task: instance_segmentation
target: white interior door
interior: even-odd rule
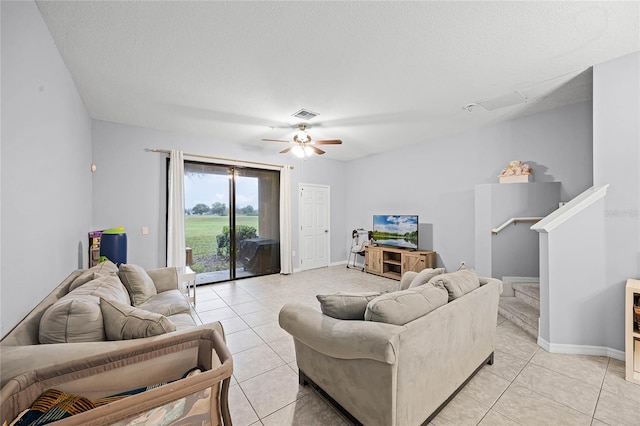
[[[299,184],[299,220],[300,224],[299,255],[300,262],[299,266],[301,270],[325,267],[329,265],[329,245],[330,237],[329,210],[329,186],[305,184]]]

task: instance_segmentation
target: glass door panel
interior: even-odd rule
[[[212,283],[246,277],[280,272],[279,229],[279,171],[236,167],[223,165],[185,161],[185,245],[192,250],[192,268],[197,274],[196,284]]]
[[[276,273],[280,273],[279,226],[279,171],[244,168],[237,168],[235,175],[235,215],[236,267],[237,277],[243,277]]]
[[[231,204],[230,177],[230,171],[228,167],[204,163],[185,162],[184,166],[185,174],[184,184],[185,194],[185,245],[192,249],[193,262],[191,267],[197,274],[197,284],[225,281],[231,279],[231,247],[229,239],[231,224],[229,209]]]

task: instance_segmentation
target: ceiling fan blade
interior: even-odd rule
[[[294,147],[295,146],[290,146],[286,148],[279,152],[282,154],[287,153],[293,149]]]
[[[342,141],[340,140],[319,140],[314,142],[318,145],[323,145],[342,144]]]
[[[322,150],[313,145],[309,144],[305,145],[308,146],[318,155],[321,155],[325,153],[326,152]]]
[[[274,139],[262,139],[262,141],[273,142],[280,142],[289,143],[290,141]]]

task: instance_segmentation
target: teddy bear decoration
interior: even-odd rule
[[[509,162],[508,167],[504,168],[499,176],[500,177],[506,176],[523,175],[527,175],[532,173],[532,169],[530,168],[529,164],[524,164],[519,160],[513,160]]]
[[[532,170],[529,164],[523,163],[519,160],[510,161],[508,167],[504,168],[499,176],[498,176],[500,183],[515,183],[532,182]]]

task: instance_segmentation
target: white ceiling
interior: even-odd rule
[[[640,49],[640,2],[268,2],[169,1],[153,2],[111,1],[38,1],[37,3],[92,118],[153,128],[208,135],[221,143],[238,143],[272,154],[284,146],[259,141],[263,138],[290,138],[298,121],[291,115],[302,107],[321,114],[309,122],[313,139],[343,139],[343,146],[327,146],[325,157],[348,160],[452,134],[500,120],[591,99],[591,66]],[[530,98],[526,104],[489,111],[477,106],[471,113],[462,108],[465,104],[511,94],[518,89]]]

